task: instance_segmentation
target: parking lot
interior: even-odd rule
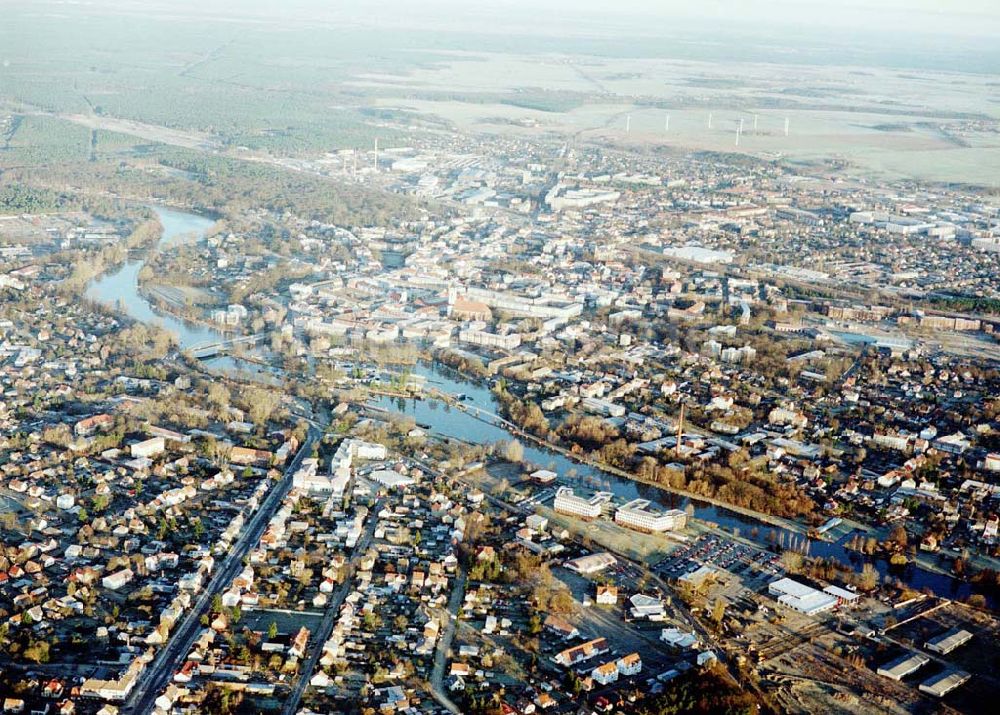
[[[759,590],[768,583],[784,575],[779,555],[742,543],[716,535],[705,535],[673,552],[670,556],[654,566],[654,570],[665,578],[676,579],[705,565],[724,570],[739,578],[745,587],[754,590]]]

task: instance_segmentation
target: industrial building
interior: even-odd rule
[[[607,417],[623,417],[626,413],[626,409],[623,405],[617,404],[611,401],[595,397],[586,397],[580,401],[581,407],[587,412]]]
[[[629,599],[631,616],[635,619],[647,619],[651,621],[660,621],[664,620],[665,614],[665,608],[663,602],[658,598],[642,594],[635,594]]]
[[[608,553],[597,553],[579,557],[565,562],[564,567],[580,574],[590,574],[597,573],[604,570],[617,563],[616,559]]]
[[[401,474],[394,470],[383,469],[381,470],[375,470],[368,474],[367,478],[381,486],[390,489],[404,489],[415,484],[415,480],[409,476]]]
[[[836,586],[829,586],[823,589],[823,593],[834,596],[838,602],[837,606],[848,604],[853,604],[858,601],[859,597],[858,594]]]
[[[165,451],[165,439],[162,437],[153,437],[130,446],[130,452],[131,456],[137,458],[141,457],[150,458],[160,455]]]
[[[958,628],[954,628],[931,639],[925,643],[925,648],[932,652],[944,655],[948,654],[972,639],[973,634],[966,630]]]
[[[716,576],[719,570],[709,564],[703,564],[694,570],[684,574],[678,578],[678,583],[686,584],[696,589],[700,589],[703,584]]]
[[[920,691],[935,697],[941,698],[965,683],[971,678],[970,674],[964,671],[949,669],[929,678],[919,685]]]
[[[545,203],[554,211],[560,211],[566,209],[579,209],[605,202],[616,202],[621,195],[619,191],[588,188],[571,187],[558,182],[545,195]]]
[[[896,681],[899,681],[915,672],[931,661],[930,658],[920,653],[908,653],[893,660],[877,669],[878,674]]]
[[[683,246],[674,246],[665,248],[663,254],[668,257],[707,265],[714,264],[727,264],[732,263],[734,256],[733,251],[721,250],[715,250],[695,245],[687,245]]]
[[[770,584],[768,588],[769,594],[782,604],[807,615],[813,615],[833,609],[840,602],[837,596],[811,587],[789,578],[783,578]]]
[[[697,636],[692,632],[685,632],[675,627],[662,629],[660,640],[673,648],[680,650],[684,650],[697,647],[699,643]]]

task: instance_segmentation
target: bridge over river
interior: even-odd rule
[[[228,339],[222,339],[214,341],[204,341],[184,348],[184,352],[199,360],[203,360],[230,353],[242,346],[254,346],[269,337],[271,333],[258,333],[251,335],[239,336]]]

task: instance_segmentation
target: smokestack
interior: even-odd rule
[[[681,456],[681,450],[685,409],[685,404],[682,402],[680,415],[678,423],[678,429],[676,438],[675,453],[678,458]]]

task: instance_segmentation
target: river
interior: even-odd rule
[[[84,297],[122,311],[134,319],[145,324],[160,326],[175,335],[181,350],[218,342],[227,338],[222,331],[207,325],[184,320],[157,309],[139,292],[138,277],[146,261],[145,252],[130,258],[119,267],[97,277],[87,287]],[[168,251],[179,246],[198,242],[204,239],[207,231],[215,224],[214,220],[203,216],[158,206],[152,206],[163,228],[162,234],[156,245],[157,251]],[[203,361],[208,368],[227,373],[237,372],[259,377],[264,373],[259,365],[226,356],[222,356]]]
[[[740,537],[767,549],[776,539],[784,538],[786,543],[808,541],[808,555],[833,559],[859,572],[869,560],[884,578],[898,579],[914,589],[929,589],[939,596],[960,600],[976,592],[969,583],[910,564],[902,569],[891,567],[885,559],[869,559],[845,547],[852,535],[848,533],[835,542],[809,539],[801,534],[793,533],[751,517],[720,507],[681,496],[657,486],[623,478],[522,440],[525,458],[532,463],[549,468],[561,475],[576,474],[571,484],[586,489],[610,491],[623,500],[641,497],[667,507],[684,509],[690,505],[696,519],[716,524],[729,532],[737,530]],[[429,425],[436,434],[478,444],[510,440],[514,438],[505,428],[485,422],[468,413],[435,400],[420,400],[380,397],[370,402],[375,406],[412,416],[417,422]],[[467,403],[499,415],[497,401],[486,385],[468,380],[449,368],[435,364],[420,363],[411,372],[427,377],[429,386],[454,395],[465,394]],[[984,594],[992,608],[998,605],[992,595]]]
[[[198,344],[215,342],[222,337],[221,333],[209,327],[188,322],[156,310],[138,291],[138,275],[145,263],[145,256],[138,258],[130,258],[118,268],[99,276],[88,287],[84,296],[89,299],[121,309],[132,318],[148,325],[158,325],[175,334],[181,348],[188,348]],[[157,244],[157,250],[164,250],[202,239],[215,221],[201,216],[160,207],[154,207],[164,230]]]
[[[668,507],[685,508],[690,503],[696,519],[716,524],[766,548],[774,537],[784,530],[761,521],[726,509],[680,496],[658,487],[623,478],[585,464],[578,463],[559,453],[530,444],[524,444],[525,459],[551,469],[563,476],[574,474],[579,487],[611,491],[621,499],[644,498]],[[122,310],[136,320],[152,325],[159,325],[176,334],[181,349],[225,339],[224,333],[209,326],[187,322],[155,309],[138,291],[138,275],[145,262],[144,257],[129,258],[122,266],[95,279],[85,292],[88,298]],[[372,400],[373,405],[412,416],[420,423],[428,424],[437,435],[482,444],[514,439],[513,435],[501,426],[486,423],[463,411],[434,400],[411,400],[383,397]],[[485,384],[471,381],[440,365],[420,363],[413,371],[427,378],[430,385],[445,393],[465,395],[468,403],[494,413],[500,413],[495,398]],[[916,589],[928,588],[938,595],[951,598],[964,598],[974,592],[970,584],[911,564],[902,570],[891,568],[885,560],[873,558],[872,562],[883,576],[897,578]],[[208,218],[171,209],[154,206],[164,230],[156,248],[163,250],[184,242],[201,240],[214,222]],[[845,547],[849,533],[835,543],[819,540],[808,540],[808,554],[834,559],[859,571],[867,559]],[[261,377],[257,365],[226,357],[205,361],[214,369],[224,372],[237,371]],[[783,537],[788,542],[805,540],[803,535],[784,532]],[[986,595],[992,607],[997,607],[995,600]]]

